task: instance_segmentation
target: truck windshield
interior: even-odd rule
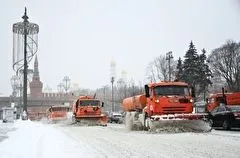
[[[173,95],[188,96],[189,94],[189,92],[188,87],[184,86],[157,86],[159,87],[155,87],[154,90],[154,94],[157,95]]]
[[[80,106],[99,106],[100,105],[100,101],[98,100],[81,100],[80,102]]]

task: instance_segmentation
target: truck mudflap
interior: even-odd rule
[[[145,126],[151,130],[153,131],[164,132],[164,131],[171,132],[208,132],[212,129],[208,120],[208,114],[169,114],[167,115],[161,115],[151,116],[150,118],[146,119]]]

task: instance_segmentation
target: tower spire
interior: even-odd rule
[[[41,77],[39,75],[38,62],[37,55],[35,56],[34,67],[34,72],[33,77]]]

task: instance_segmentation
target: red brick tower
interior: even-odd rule
[[[43,96],[42,90],[43,84],[40,80],[39,72],[38,67],[38,63],[37,56],[36,54],[34,65],[34,71],[32,80],[30,84],[30,94],[31,98],[38,98]]]

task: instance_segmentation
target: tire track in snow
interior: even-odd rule
[[[125,129],[123,125],[110,125],[107,127],[80,127],[70,127],[72,126],[64,127],[59,127],[60,131],[61,130],[75,141],[85,145],[84,150],[91,152],[93,156],[89,156],[92,157],[154,157],[188,157],[197,158],[200,157],[238,157],[240,153],[238,150],[240,136],[235,139],[231,133],[221,133],[220,135],[212,133],[213,132],[207,133],[152,133],[144,131],[129,131]]]

